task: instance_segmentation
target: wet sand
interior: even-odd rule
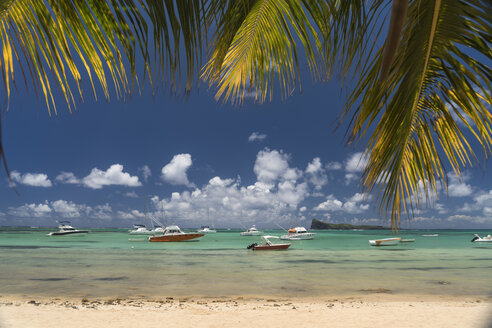
[[[492,299],[483,297],[452,297],[408,295],[390,295],[381,290],[367,290],[367,295],[341,298],[268,298],[251,296],[237,297],[167,297],[151,299],[140,297],[122,299],[118,298],[77,299],[73,298],[55,298],[35,299],[22,297],[4,296],[0,297],[0,328],[95,327],[252,327],[366,327],[387,326],[410,327],[462,327],[485,328],[492,327]]]

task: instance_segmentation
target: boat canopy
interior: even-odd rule
[[[294,228],[290,228],[288,231],[289,234],[296,234],[307,233],[307,232],[306,228],[302,227],[296,227]]]
[[[181,233],[182,232],[178,226],[174,225],[173,226],[169,226],[166,228],[165,229],[166,232],[171,232],[169,233],[177,232]]]

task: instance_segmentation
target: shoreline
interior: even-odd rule
[[[271,327],[283,327],[290,325],[305,327],[366,327],[378,325],[398,324],[403,327],[459,327],[488,328],[492,323],[492,298],[483,296],[471,297],[464,297],[432,295],[393,295],[377,293],[364,295],[335,297],[269,297],[249,295],[233,297],[167,296],[152,298],[141,297],[119,298],[80,298],[48,297],[38,298],[1,295],[0,300],[0,327],[5,328],[30,327],[35,328],[53,327],[69,321],[71,327],[145,327],[161,325],[168,327],[251,327],[259,325],[267,325]]]

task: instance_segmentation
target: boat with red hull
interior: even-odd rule
[[[278,238],[280,237],[272,236],[261,236],[262,240],[263,238],[264,244],[262,244],[254,243],[248,246],[247,249],[258,250],[283,250],[287,249],[292,245],[289,243],[278,244],[274,244],[268,239],[273,238]]]
[[[205,234],[201,233],[188,233],[181,231],[178,226],[169,226],[164,229],[163,235],[154,236],[150,236],[149,239],[150,242],[178,242],[190,240],[202,237]]]

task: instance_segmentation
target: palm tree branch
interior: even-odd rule
[[[476,35],[471,31],[486,31],[490,23],[476,17],[486,17],[492,8],[483,1],[464,2],[451,0],[447,1],[438,0],[433,3],[414,1],[409,8],[409,17],[403,32],[398,51],[386,81],[381,82],[378,78],[382,59],[381,48],[372,59],[367,60],[372,63],[361,74],[360,82],[351,95],[345,115],[353,104],[360,102],[352,119],[350,140],[358,140],[372,130],[366,149],[370,159],[363,176],[364,185],[370,191],[377,187],[377,197],[383,211],[391,216],[393,226],[398,227],[401,213],[408,212],[404,199],[408,200],[410,208],[415,204],[420,207],[420,198],[425,193],[427,200],[430,190],[437,197],[438,181],[446,189],[446,168],[441,159],[441,153],[446,157],[455,173],[459,175],[461,167],[471,163],[470,157],[475,155],[465,135],[449,111],[454,111],[463,124],[482,145],[485,155],[490,152],[492,117],[486,105],[491,103],[490,79],[482,79],[491,75],[491,69],[472,56],[463,53],[459,48],[463,45],[472,46],[475,53],[490,54],[490,44],[485,33]],[[440,150],[434,142],[434,138],[439,142]],[[474,124],[467,122],[468,117]]]

